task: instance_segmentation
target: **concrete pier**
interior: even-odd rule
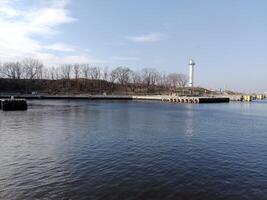
[[[229,96],[230,100],[231,101],[243,101],[243,96],[241,95],[231,95]]]
[[[157,101],[162,101],[163,98],[167,98],[169,96],[165,95],[149,95],[145,96],[132,96],[133,100],[142,100]]]
[[[137,96],[126,96],[106,95],[79,95],[75,96],[61,95],[62,96],[57,95],[53,96],[47,95],[23,95],[19,96],[16,96],[16,98],[21,98],[35,100],[33,99],[40,100],[70,100],[138,100],[159,101],[167,102],[182,103],[225,103],[230,101],[230,97],[188,97],[184,96],[182,97],[178,96],[158,95]],[[6,98],[10,98],[10,96],[6,96]],[[3,95],[2,98],[4,98]]]

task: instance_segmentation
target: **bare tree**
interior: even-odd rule
[[[125,92],[127,95],[127,88],[129,81],[130,83],[130,78],[131,70],[127,67],[118,67],[112,71],[111,76],[113,80],[111,81],[118,81],[118,83],[119,83],[125,88]]]
[[[89,73],[90,79],[95,80],[100,79],[101,75],[101,72],[99,67],[90,67],[89,69]]]
[[[22,61],[23,69],[23,70],[25,74],[25,78],[28,79],[32,80],[35,79],[42,79],[42,73],[43,65],[39,60],[35,59],[26,59]]]
[[[142,78],[140,73],[138,72],[132,71],[131,76],[132,83],[136,85],[140,84],[142,82]]]
[[[21,77],[22,72],[21,65],[19,62],[6,62],[1,65],[1,69],[0,72],[4,78],[5,77],[12,79],[20,79]]]
[[[168,76],[169,84],[170,82],[171,87],[175,88],[178,87],[185,87],[187,83],[188,80],[186,75],[177,73],[170,73]]]
[[[155,87],[159,77],[159,73],[156,69],[152,68],[146,68],[144,69],[143,69],[141,73],[142,73],[142,81],[143,83],[146,87],[146,91],[148,92],[152,91],[150,92],[155,92],[156,88],[157,87]]]
[[[146,84],[147,88],[148,87],[152,85],[155,85],[156,83],[157,78],[158,74],[159,74],[157,70],[153,68],[144,68],[142,71],[142,75],[143,83]]]
[[[130,86],[132,91],[135,92],[139,89],[137,88],[141,88],[142,84],[142,80],[141,75],[140,73],[135,71],[131,71],[130,75],[131,77],[131,82],[132,84]]]
[[[58,68],[53,66],[49,68],[48,67],[49,79],[54,80],[55,80],[59,79],[59,75]]]
[[[55,67],[54,72],[55,79],[58,80],[61,78],[61,72],[59,67]]]
[[[179,74],[179,82],[178,80],[179,87],[185,87],[187,85],[188,81],[188,77],[187,76],[183,74]]]
[[[130,79],[130,75],[131,71],[128,67],[117,67],[114,71],[114,75],[115,73],[117,77],[117,81],[121,84],[124,85],[128,83],[129,83]]]
[[[43,71],[42,74],[42,78],[47,80],[52,78],[50,76],[50,71],[48,70],[51,70],[47,67],[44,67],[42,71]]]
[[[16,62],[15,66],[16,76],[17,79],[21,79],[22,73],[23,73],[22,64],[20,62]]]
[[[168,79],[171,87],[175,88],[178,87],[179,78],[179,74],[175,73],[171,73],[169,74],[168,75]]]
[[[139,72],[140,71],[133,71],[127,67],[117,67],[116,69],[109,71],[107,67],[103,68],[92,66],[88,64],[80,65],[82,64],[66,64],[61,66],[45,67],[38,59],[26,59],[20,62],[7,62],[0,64],[0,78],[17,79],[27,79],[22,82],[25,86],[26,92],[30,92],[39,87],[38,81],[32,81],[35,79],[42,79],[61,80],[52,84],[48,81],[45,82],[50,91],[56,90],[57,92],[64,91],[62,92],[80,91],[103,92],[107,91],[109,92],[114,91],[115,88],[124,88],[127,94],[129,88],[134,93],[139,91],[140,92],[154,93],[156,92],[160,93],[169,90],[175,90],[179,87],[185,87],[188,82],[188,78],[185,74],[173,73],[168,74],[160,73],[155,68],[145,68]],[[73,88],[74,85],[70,78],[75,78],[77,83],[75,88]],[[80,77],[84,78],[83,81],[78,81]],[[106,81],[112,82],[108,84]],[[119,84],[112,84],[117,83]]]
[[[82,70],[83,76],[84,78],[88,79],[89,77],[90,68],[88,64],[86,64],[82,66]]]
[[[72,65],[68,64],[64,64],[66,65],[62,65],[61,68],[61,74],[63,79],[65,79],[69,80],[71,77],[71,75]]]
[[[14,66],[13,64],[15,63],[9,62],[8,63],[4,63],[2,64],[2,68],[1,73],[5,76],[10,79],[15,79],[15,77],[16,79],[15,74],[16,76]]]
[[[114,83],[118,78],[118,74],[116,70],[112,70],[110,74],[110,82]]]
[[[170,82],[168,78],[168,75],[164,74],[161,74],[161,79],[160,84],[162,87],[169,88],[170,86]]]
[[[74,64],[73,69],[74,75],[76,80],[79,79],[80,73],[80,65],[78,64]]]

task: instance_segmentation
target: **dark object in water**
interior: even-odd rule
[[[10,99],[6,100],[1,100],[1,109],[4,111],[12,111],[27,110],[28,107],[27,102],[26,100],[22,99]]]

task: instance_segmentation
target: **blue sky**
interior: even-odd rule
[[[41,59],[46,65],[61,64],[68,62],[90,63],[101,66],[108,66],[112,68],[119,66],[127,66],[136,70],[146,67],[153,67],[163,72],[177,72],[188,73],[188,58],[193,58],[196,63],[196,84],[200,86],[247,91],[267,91],[267,66],[266,62],[267,54],[267,1],[263,0],[204,0],[200,1],[190,0],[98,0],[0,0],[0,57],[2,61],[34,57]]]

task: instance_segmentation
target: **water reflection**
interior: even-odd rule
[[[194,116],[193,105],[187,105],[186,114],[186,120],[185,118],[186,127],[185,132],[188,137],[193,137],[194,135]]]

